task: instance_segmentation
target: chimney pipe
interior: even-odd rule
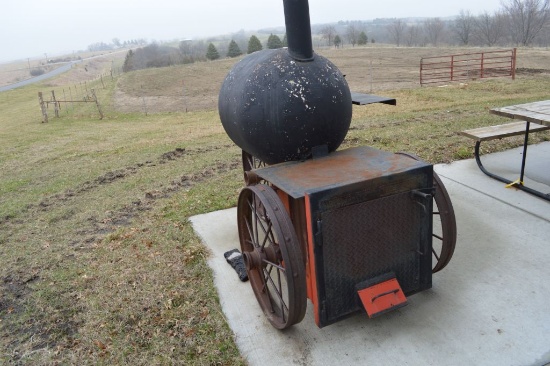
[[[283,0],[288,47],[288,51],[290,56],[297,61],[313,61],[313,55],[312,40],[311,31],[308,0]]]

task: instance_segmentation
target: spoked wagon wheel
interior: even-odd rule
[[[263,161],[256,157],[243,150],[242,151],[242,160],[244,176],[245,184],[250,185],[258,183],[265,183],[265,181],[261,180],[257,176],[249,174],[251,170],[267,166]]]
[[[306,307],[306,290],[305,271],[298,239],[289,216],[286,211],[281,201],[273,189],[267,185],[259,184],[246,187],[241,191],[238,202],[238,227],[241,249],[251,285],[259,304],[267,318],[275,328],[284,329],[300,322],[304,318]]]
[[[445,267],[451,259],[455,249],[457,236],[456,222],[453,207],[447,191],[438,175],[434,171],[433,176],[433,182],[435,190],[434,201],[437,208],[433,210],[433,236],[434,240],[432,244],[432,251],[434,256],[437,261],[431,272],[436,273]]]
[[[453,207],[447,191],[441,180],[437,174],[433,171],[434,198],[433,216],[432,247],[432,253],[434,259],[431,272],[435,273],[443,269],[448,264],[451,259],[455,249],[457,236],[456,222]],[[398,152],[398,154],[404,155],[412,158],[416,160],[420,160],[416,155],[403,152]]]

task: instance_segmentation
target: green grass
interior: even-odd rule
[[[239,149],[232,144],[220,124],[216,110],[150,114],[116,112],[112,102],[117,80],[108,82],[105,89],[95,84],[106,117],[100,121],[93,106],[82,106],[42,124],[36,92],[49,90],[47,86],[37,85],[0,94],[0,254],[0,363],[29,364],[244,364],[221,310],[206,259],[209,253],[194,234],[188,218],[193,215],[234,206],[242,183]],[[496,80],[471,83],[465,87],[428,88],[392,91],[384,94],[397,97],[398,106],[377,105],[354,108],[352,127],[342,147],[368,145],[388,150],[413,152],[434,164],[472,157],[474,143],[456,133],[464,129],[506,122],[488,113],[488,108],[549,98],[550,78],[547,74],[515,80]],[[485,144],[485,151],[496,151],[519,145],[522,141],[512,138]],[[533,134],[532,142],[548,140],[550,135],[546,132]],[[150,77],[152,91],[162,90]],[[124,86],[131,89],[130,78],[126,77]],[[169,67],[154,72],[172,72]],[[201,73],[194,64],[194,73]]]

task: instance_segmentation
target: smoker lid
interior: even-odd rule
[[[367,146],[362,146],[335,152],[320,158],[282,163],[254,170],[258,176],[274,185],[296,199],[304,197],[307,193],[338,188],[360,182],[431,166],[431,164],[413,159],[408,156],[383,151]]]

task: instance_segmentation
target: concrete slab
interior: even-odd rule
[[[550,292],[550,203],[521,191],[502,188],[503,184],[484,175],[473,160],[435,166],[448,190],[455,209],[458,231],[458,240],[455,254],[448,267],[433,276],[433,288],[410,297],[408,306],[374,319],[360,314],[319,330],[314,322],[312,308],[308,307],[305,320],[286,331],[276,331],[265,319],[256,301],[249,283],[242,283],[223,257],[225,251],[239,247],[236,223],[236,209],[214,212],[190,218],[194,227],[212,253],[208,263],[213,270],[224,314],[235,334],[238,347],[250,365],[349,365],[354,364],[455,365],[543,365],[550,362],[550,313],[548,303]],[[485,157],[500,161],[516,153],[512,150],[499,157],[495,154]]]
[[[487,176],[479,169],[474,159],[468,159],[447,164],[435,166],[436,172],[441,176],[454,181],[502,202],[523,210],[546,220],[550,220],[550,202],[533,196],[516,188],[505,188],[505,184]],[[524,184],[543,193],[550,193],[550,141],[539,144],[529,146],[526,163]],[[482,163],[488,171],[514,181],[519,178],[523,148],[517,148],[502,152],[480,156]]]

